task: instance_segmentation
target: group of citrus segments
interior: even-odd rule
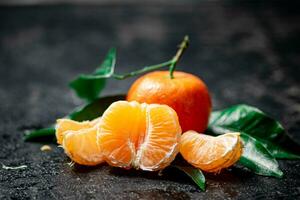
[[[174,78],[170,78],[168,71],[156,71],[147,74],[138,79],[131,87],[127,95],[126,101],[118,101],[111,104],[100,118],[89,121],[78,122],[68,119],[58,119],[56,125],[56,135],[57,141],[63,148],[66,154],[76,163],[83,165],[93,166],[103,163],[107,163],[112,166],[128,169],[132,168],[150,171],[156,171],[161,170],[170,165],[178,153],[189,163],[195,167],[207,172],[218,173],[223,169],[231,166],[240,159],[243,149],[243,145],[240,138],[239,133],[229,133],[216,137],[203,134],[206,128],[211,109],[211,99],[207,88],[203,81],[194,75],[177,71],[174,72]]]

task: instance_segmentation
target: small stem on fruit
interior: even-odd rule
[[[169,60],[169,61],[162,63],[154,65],[149,66],[145,66],[145,67],[139,70],[131,72],[127,74],[120,75],[114,74],[112,76],[113,78],[121,80],[124,79],[137,75],[150,71],[161,68],[162,67],[164,67],[170,65],[172,62],[172,60]]]
[[[172,62],[169,69],[170,74],[170,78],[173,79],[174,77],[173,73],[175,70],[176,65],[179,60],[184,52],[187,48],[189,44],[189,37],[186,35],[181,43],[180,42],[179,48],[172,60]]]
[[[139,70],[131,72],[126,74],[120,75],[116,74],[112,74],[112,77],[119,80],[125,79],[133,76],[140,75],[140,74],[155,70],[166,66],[170,66],[169,70],[170,72],[170,77],[173,78],[173,72],[177,63],[181,57],[183,53],[188,46],[189,42],[189,40],[188,36],[185,36],[183,40],[179,46],[179,48],[175,56],[170,60],[159,64],[147,66]]]

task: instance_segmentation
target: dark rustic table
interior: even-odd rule
[[[300,161],[279,161],[285,176],[281,179],[259,176],[236,167],[222,173],[218,176],[207,175],[207,192],[201,192],[194,184],[180,172],[169,169],[163,172],[162,176],[151,173],[121,170],[104,165],[96,168],[89,168],[77,166],[70,168],[68,164],[69,160],[60,148],[51,143],[53,150],[49,152],[40,151],[41,143],[23,142],[22,137],[24,130],[36,127],[43,127],[64,115],[81,103],[67,87],[68,82],[79,73],[93,71],[110,46],[116,46],[118,50],[117,72],[122,73],[137,69],[141,66],[165,61],[173,55],[177,44],[185,34],[190,34],[191,44],[179,65],[179,69],[199,75],[207,84],[212,94],[214,110],[238,103],[245,103],[259,107],[275,118],[281,121],[294,139],[300,141],[300,8],[294,1],[286,4],[282,1],[266,1],[258,2],[226,1],[222,3],[202,1],[198,3],[181,4],[137,3],[111,4],[107,3],[100,6],[64,5],[0,7],[0,163],[10,166],[27,165],[27,169],[7,170],[0,168],[0,199],[232,199],[300,199]],[[102,95],[125,93],[134,79],[127,81],[110,81]]]

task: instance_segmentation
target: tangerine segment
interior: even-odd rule
[[[159,105],[155,104],[149,105],[144,103],[140,104],[136,102],[119,101],[112,104],[103,114],[98,133],[98,142],[106,161],[113,166],[127,168],[133,167],[151,171],[162,169],[172,161],[178,152],[178,145],[181,131],[176,112],[171,108],[165,105]]]
[[[145,132],[146,128],[145,119],[145,106],[134,102],[119,101],[112,104],[104,113],[102,117],[102,121],[99,130],[98,143],[101,147],[103,155],[105,155],[108,163],[113,166],[117,166],[126,168],[130,166],[132,159],[135,155],[136,150],[138,146],[138,142],[140,139],[140,135]]]
[[[56,125],[55,130],[56,128],[56,137],[58,145],[63,143],[63,138],[66,131],[77,131],[82,129],[91,128],[97,124],[98,123],[99,123],[101,118],[100,117],[91,121],[87,121],[79,122],[73,120],[67,119],[58,119]]]
[[[194,131],[188,131],[183,134],[181,138],[180,145],[180,152],[184,159],[192,165],[204,171],[211,172],[219,172],[221,169],[229,167],[239,160],[242,153],[242,143],[240,138],[239,133],[229,133],[215,137],[198,133]]]
[[[178,118],[176,112],[168,106],[164,105],[151,104],[147,107],[146,126],[147,128],[144,141],[140,146],[137,153],[137,157],[134,165],[144,170],[151,170],[149,171],[158,170],[164,168],[169,165],[171,161],[173,161],[179,150],[179,143],[181,135],[181,128],[179,125]]]
[[[93,166],[101,163],[105,161],[104,160],[100,149],[96,141],[97,131],[97,127],[92,127],[94,128],[83,129],[76,131],[66,131],[63,137],[63,141],[62,146],[64,149],[66,154],[75,162],[79,164]]]

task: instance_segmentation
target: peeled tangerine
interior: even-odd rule
[[[194,131],[187,131],[182,135],[180,145],[180,152],[183,157],[187,162],[196,167],[204,171],[209,172],[220,172],[221,169],[229,167],[239,160],[242,153],[242,143],[240,138],[239,133],[229,133],[215,137],[198,133]]]
[[[97,125],[102,119],[98,118],[92,121],[77,122],[69,119],[61,119],[57,120],[56,129],[56,136],[58,144],[61,144],[64,149],[65,153],[75,162],[79,164],[93,166],[104,162],[104,160],[100,149],[96,142],[97,130]]]
[[[150,104],[123,101],[119,101],[112,104],[103,114],[99,127],[97,139],[100,148],[106,162],[113,166],[125,168],[129,168],[133,167],[137,169],[152,171],[163,169],[171,163],[174,159],[179,150],[179,144],[181,133],[181,129],[176,112],[170,107],[166,105]]]

